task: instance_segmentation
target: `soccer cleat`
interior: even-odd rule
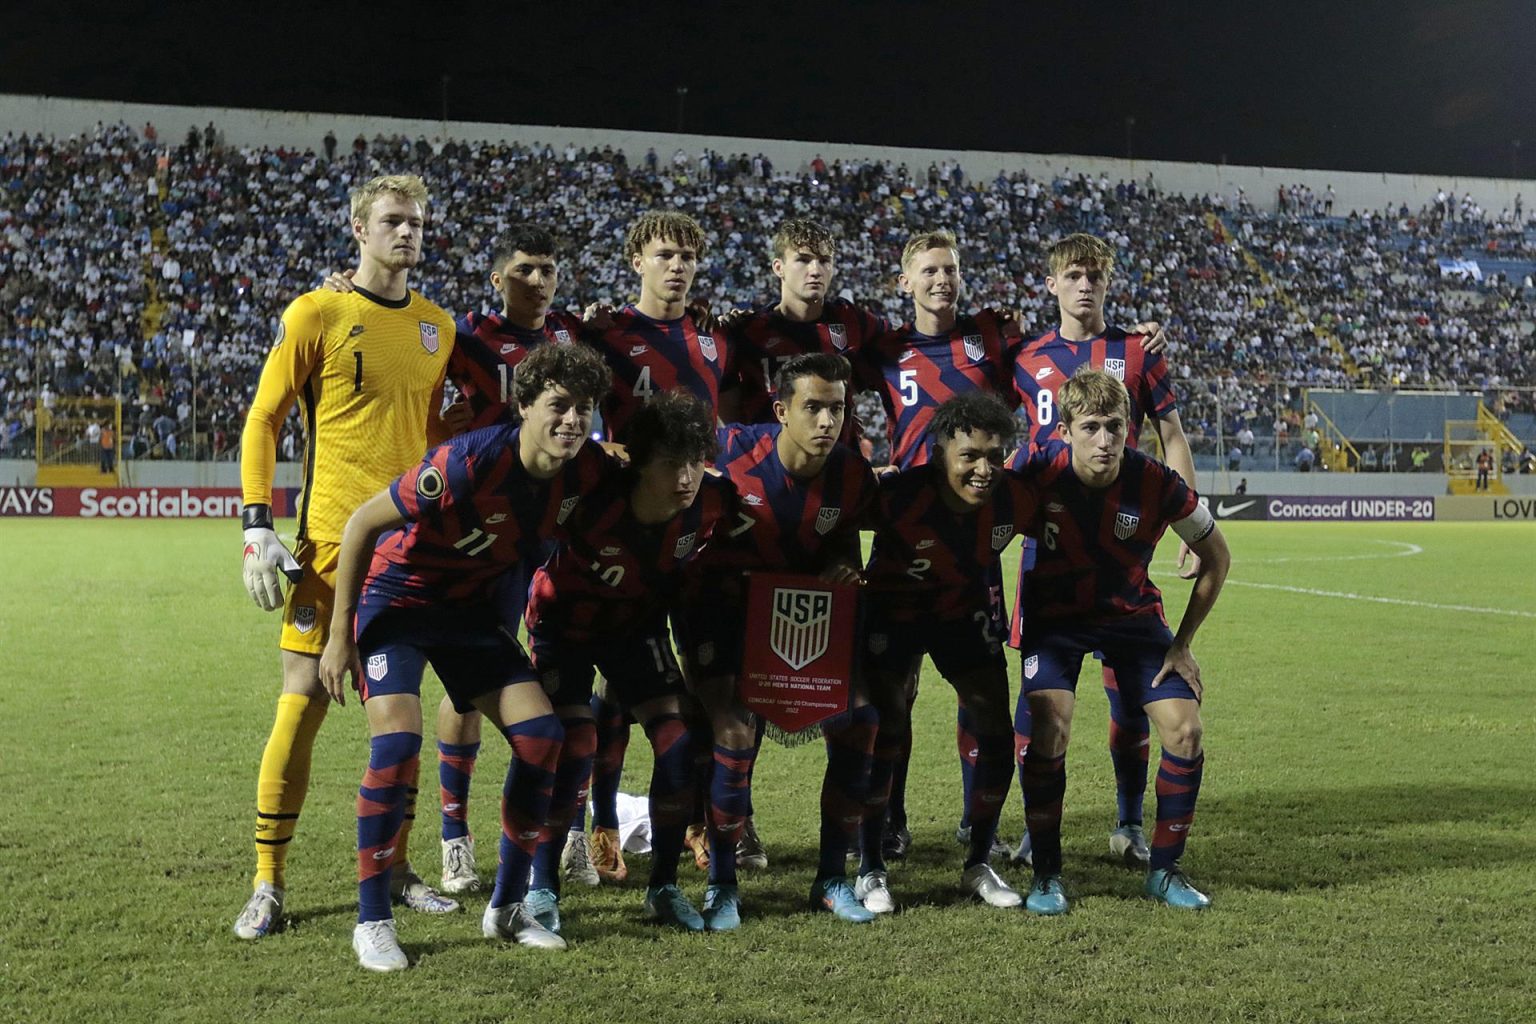
[[[392,972],[408,969],[410,963],[397,938],[395,922],[390,918],[359,923],[354,927],[352,945],[361,967],[376,972]]]
[[[887,872],[881,871],[872,871],[858,876],[854,886],[854,895],[866,909],[876,914],[889,913],[896,911],[896,902],[889,889]]]
[[[740,900],[738,888],[735,884],[709,885],[706,890],[702,916],[709,931],[729,931],[737,928],[741,925]]]
[[[996,873],[988,864],[983,863],[965,869],[962,875],[962,892],[990,906],[1000,908],[1016,908],[1024,903],[1023,897],[1003,880]]]
[[[658,923],[692,932],[706,931],[706,920],[692,905],[676,884],[647,887],[644,903],[646,916]]]
[[[458,912],[461,908],[458,902],[442,895],[430,886],[407,865],[397,865],[393,872],[391,886],[391,900],[419,913],[444,914]]]
[[[238,916],[233,928],[234,934],[241,939],[254,940],[282,930],[283,924],[282,917],[284,890],[268,882],[260,882],[256,886],[251,896]]]
[[[1194,888],[1185,875],[1178,867],[1154,870],[1148,873],[1145,888],[1146,895],[1157,901],[1178,909],[1200,910],[1210,906],[1211,900],[1207,895]]]
[[[524,900],[524,908],[543,928],[558,935],[562,929],[559,910],[559,894],[552,889],[529,889]]]
[[[989,853],[989,860],[1000,857],[1005,858],[1012,856],[1012,851],[1001,837],[995,834]],[[955,837],[957,844],[969,850],[972,831],[970,826],[963,825],[956,828]]]
[[[600,878],[593,864],[586,833],[578,829],[568,831],[566,842],[561,854],[560,864],[564,879],[577,884],[596,887],[600,884]]]
[[[627,867],[623,859],[621,846],[617,829],[598,827],[592,832],[590,847],[591,859],[597,874],[602,881],[613,883],[623,882],[627,877]]]
[[[883,858],[887,860],[906,860],[912,844],[912,835],[909,829],[904,825],[893,828],[888,821],[882,835],[881,845]]]
[[[482,932],[485,937],[510,941],[535,948],[553,950],[565,950],[568,946],[563,938],[542,926],[527,910],[523,903],[514,903],[499,907],[487,906],[482,918]]]
[[[688,826],[685,836],[685,848],[692,852],[695,865],[700,871],[707,871],[710,863],[710,851],[707,830],[707,826],[700,824],[693,824]]]
[[[839,876],[815,881],[810,894],[810,905],[813,910],[830,912],[841,920],[851,923],[867,923],[875,919],[876,914],[864,906],[856,897],[853,888],[844,877]]]
[[[1019,844],[1016,850],[1010,852],[1009,859],[1015,865],[1029,867],[1033,867],[1032,849],[1030,835],[1026,829],[1020,840]]]
[[[1141,826],[1137,825],[1120,825],[1109,834],[1109,849],[1112,857],[1122,861],[1126,866],[1144,870],[1148,867],[1150,859],[1150,850]]]
[[[755,828],[755,819],[749,815],[745,820],[738,843],[736,858],[738,870],[764,870],[768,865],[768,856]]]
[[[442,866],[441,891],[455,894],[475,891],[480,888],[480,881],[477,874],[474,856],[474,843],[472,837],[467,835],[455,839],[442,841]]]
[[[1036,876],[1032,884],[1025,900],[1025,907],[1030,913],[1042,916],[1053,916],[1068,913],[1069,903],[1060,875]]]

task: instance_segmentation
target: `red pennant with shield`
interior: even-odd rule
[[[774,573],[754,573],[749,577],[742,668],[738,683],[740,700],[750,709],[789,734],[848,710],[858,593],[853,585],[826,583],[812,576]]]

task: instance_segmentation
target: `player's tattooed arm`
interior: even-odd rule
[[[360,688],[361,666],[354,634],[354,620],[361,590],[378,537],[387,530],[401,526],[406,522],[387,488],[363,503],[348,520],[341,540],[335,584],[335,593],[329,637],[320,662],[320,680],[336,704],[345,704],[346,681],[350,673],[352,690]]]
[[[1230,568],[1230,552],[1222,534],[1211,518],[1210,512],[1202,507],[1197,513],[1174,525],[1181,534],[1188,532],[1197,538],[1190,541],[1191,548],[1199,557],[1204,567],[1193,587],[1173,643],[1165,656],[1164,663],[1150,685],[1155,689],[1169,674],[1176,673],[1187,681],[1198,699],[1203,695],[1203,687],[1198,664],[1193,656],[1191,647],[1194,636],[1216,602]]]

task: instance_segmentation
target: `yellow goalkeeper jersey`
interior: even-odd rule
[[[350,513],[420,459],[429,444],[443,440],[438,413],[446,367],[456,332],[450,315],[413,291],[396,303],[359,290],[345,294],[316,289],[289,304],[265,364],[242,436],[241,473],[244,502],[270,504],[278,431],[296,399],[300,402],[306,437],[303,492],[298,507],[298,537],[337,543]]]

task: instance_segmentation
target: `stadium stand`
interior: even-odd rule
[[[774,168],[765,158],[713,153],[667,158],[597,149],[380,136],[339,146],[334,160],[309,150],[223,147],[213,129],[171,146],[120,123],[69,139],[9,134],[0,143],[0,456],[30,458],[38,410],[65,396],[123,396],[122,457],[233,459],[245,407],[283,305],[352,259],[352,243],[334,229],[351,184],[386,170],[420,172],[434,190],[435,202],[420,290],[456,314],[493,305],[484,262],[499,229],[522,218],[556,224],[565,246],[561,300],[569,307],[627,300],[632,281],[618,254],[625,224],[640,210],[662,206],[691,212],[710,232],[710,252],[694,292],[717,310],[759,304],[778,294],[765,251],[773,228],[786,215],[815,215],[841,235],[837,289],[900,320],[908,309],[895,283],[900,246],[912,230],[949,225],[959,234],[973,302],[1015,307],[1042,330],[1055,312],[1040,267],[1042,247],[1064,233],[1082,229],[1106,236],[1123,255],[1108,304],[1117,323],[1156,318],[1168,323],[1185,424],[1197,453],[1210,454],[1248,427],[1276,458],[1301,441],[1309,388],[1425,388],[1486,394],[1499,415],[1520,424],[1536,410],[1531,271],[1536,269],[1536,231],[1519,209],[1492,215],[1470,200],[1442,194],[1429,206],[1342,212],[1304,186],[1285,187],[1262,210],[1246,195],[1166,195],[1153,180],[1115,182],[1081,173],[1042,181],[1019,173],[973,182],[957,164],[919,168],[879,161],[839,161],[819,167]],[[297,458],[303,448],[294,418],[281,441],[279,458]],[[883,428],[879,409],[861,406],[872,433]]]

